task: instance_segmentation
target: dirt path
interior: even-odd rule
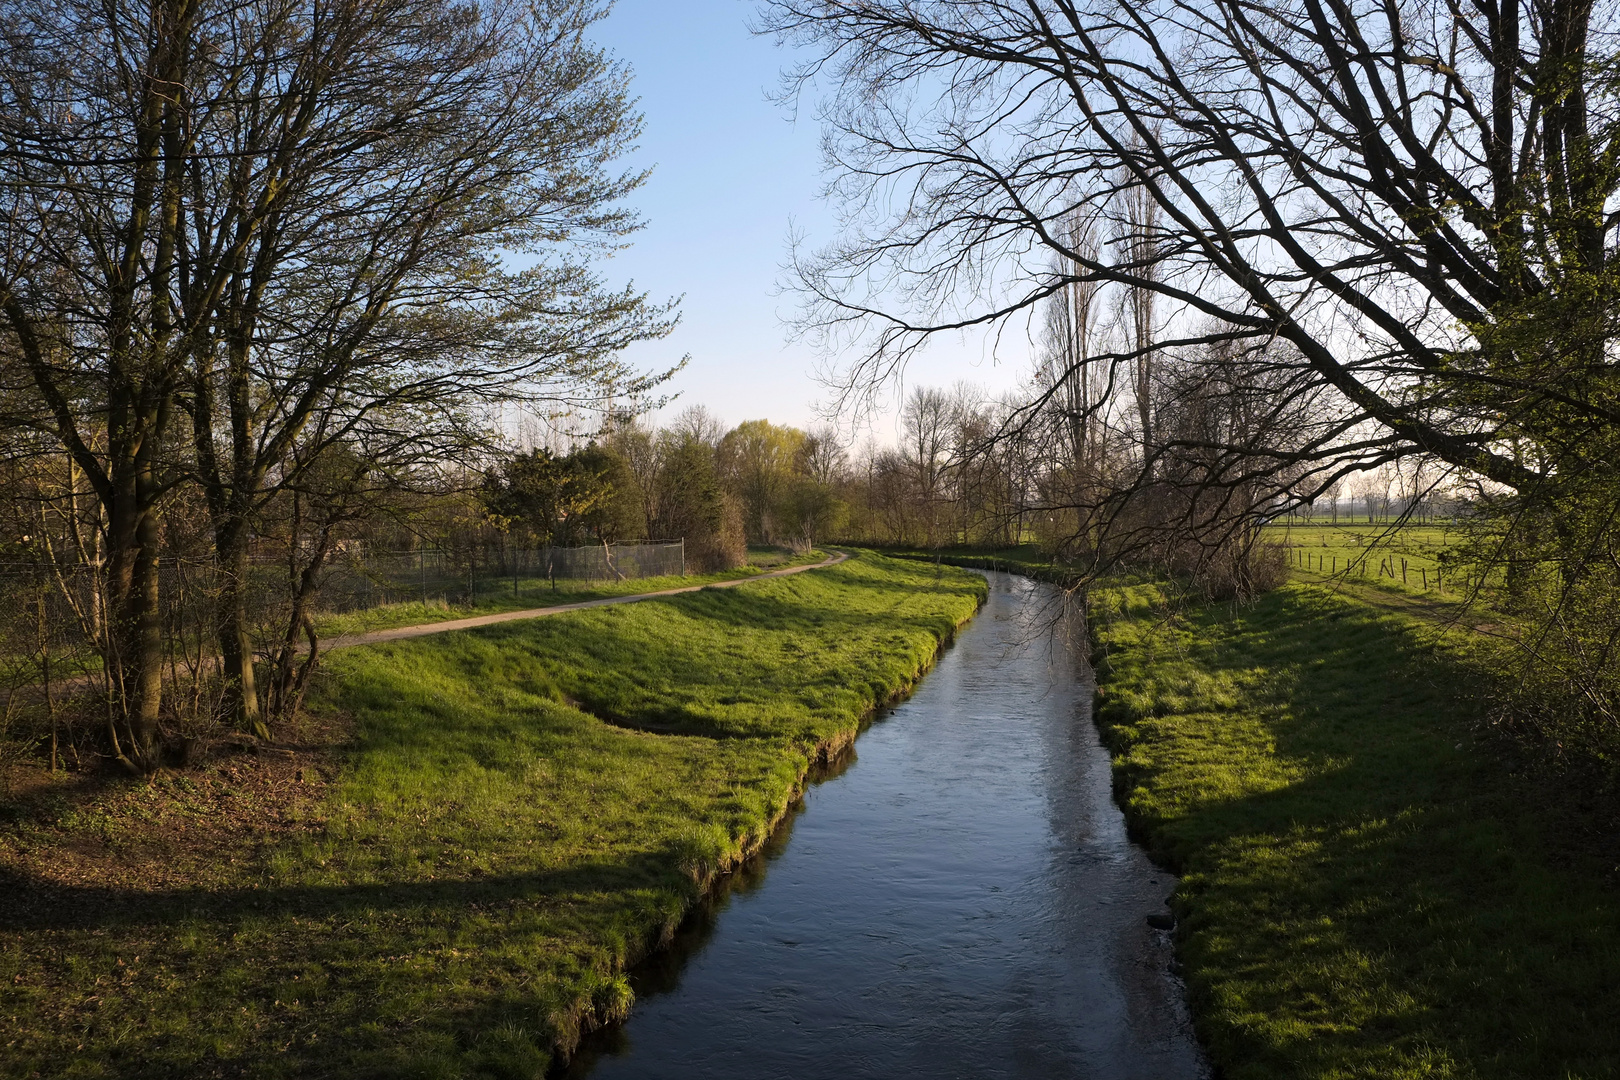
[[[707,588],[731,588],[768,578],[779,577],[837,565],[850,557],[846,552],[836,552],[833,556],[819,563],[790,567],[736,579],[635,594],[395,628],[358,634],[342,635],[320,643],[323,652],[338,648],[379,643],[521,620],[537,618],[591,608],[627,603],[697,591]],[[72,693],[99,682],[99,674],[85,674],[64,678],[52,684],[57,693]],[[0,692],[0,709],[5,709],[14,693],[40,695],[44,688],[37,684]]]
[[[341,636],[322,643],[323,650],[384,642],[541,617],[598,607],[629,603],[709,589],[731,588],[768,578],[779,577],[837,565],[849,557],[846,552],[839,552],[819,563],[796,566],[736,579],[546,607],[499,613]]]

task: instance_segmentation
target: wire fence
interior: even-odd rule
[[[424,549],[409,551],[373,551],[354,547],[331,556],[321,574],[316,611],[350,612],[413,599],[467,602],[515,583],[526,588],[551,581],[609,581],[685,575],[686,567],[684,540],[571,547]],[[53,624],[100,621],[100,569],[84,565],[13,561],[0,563],[0,594],[13,614],[26,604],[31,618],[42,600],[47,610],[40,617]],[[204,560],[164,559],[160,567],[160,594],[173,603],[207,596],[214,568]],[[250,594],[272,603],[286,588],[286,568],[282,559],[266,555],[250,559]]]
[[[320,574],[308,613],[346,614],[404,602],[471,604],[505,595],[534,594],[537,600],[560,582],[600,582],[684,575],[686,570],[683,540],[581,547],[512,547],[484,546],[406,551],[374,551],[355,545],[332,554]],[[108,643],[105,569],[91,564],[0,560],[0,696],[11,686],[34,684],[55,663],[59,670],[81,669]],[[167,665],[166,678],[205,669],[216,650],[213,639],[220,579],[218,569],[208,560],[170,557],[159,562],[159,596]],[[284,558],[262,553],[249,559],[247,588],[248,607],[259,634],[271,637],[285,624],[290,601],[289,569]]]
[[[38,747],[52,762],[97,752],[96,734],[118,692],[108,661],[113,644],[105,567],[83,563],[0,559],[0,787],[7,781],[9,761]],[[348,614],[399,603],[545,605],[560,582],[604,582],[685,574],[685,543],[676,541],[581,547],[505,547],[493,544],[408,551],[375,551],[354,543],[330,554],[306,600],[305,616]],[[195,733],[219,712],[221,698],[219,628],[224,578],[212,560],[172,556],[159,561],[161,672],[165,732]],[[245,584],[250,636],[261,660],[268,663],[303,626],[314,636],[314,624],[297,618],[292,570],[307,560],[285,550],[256,552],[249,560]]]
[[[346,612],[412,599],[464,602],[504,588],[523,589],[544,581],[609,581],[685,575],[686,567],[684,540],[573,547],[430,549],[402,552],[375,552],[340,558],[327,571],[321,586],[321,609]]]

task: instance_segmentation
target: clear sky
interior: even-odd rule
[[[647,122],[633,165],[654,167],[652,179],[632,200],[649,223],[629,248],[603,267],[615,283],[630,279],[655,298],[684,294],[682,324],[668,339],[632,350],[630,358],[645,367],[666,366],[687,353],[692,362],[669,386],[681,395],[671,410],[702,403],[728,425],[756,417],[799,426],[812,422],[828,391],[814,377],[822,358],[807,344],[789,341],[785,320],[796,311],[797,298],[779,291],[790,233],[796,228],[814,245],[832,237],[833,211],[817,198],[822,182],[818,127],[810,107],[795,121],[768,99],[793,56],[747,29],[757,10],[752,0],[621,0],[596,30],[595,39],[634,69],[633,87]],[[908,374],[908,383],[947,386],[963,378],[999,393],[1023,377],[1024,357],[996,366],[979,343],[935,345]],[[893,413],[877,420],[873,434],[884,443],[894,439]]]

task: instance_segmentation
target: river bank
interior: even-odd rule
[[[1024,1080],[1082,1077],[1118,1080],[1199,1080],[1205,1073],[1178,981],[1170,974],[1170,937],[1158,928],[1173,881],[1130,842],[1109,787],[1109,757],[1091,720],[1092,691],[1079,621],[1051,588],[1004,574],[992,574],[990,599],[910,697],[884,714],[809,792],[765,857],[749,864],[675,952],[631,973],[639,1004],[627,1023],[591,1037],[567,1075],[570,1080],[756,1080],[760,1077],[847,1077],[853,1080],[948,1076]]]
[[[801,790],[810,765],[851,739],[875,706],[912,686],[984,595],[982,578],[865,555],[839,566],[770,581],[334,653],[306,746],[295,759],[244,759],[104,791],[55,791],[15,809],[0,838],[11,902],[0,919],[0,1034],[6,1075],[147,1076],[517,1076],[539,1072],[586,1027],[623,1015],[631,1001],[624,968],[670,935],[714,875],[759,846]]]
[[[1175,896],[1177,944],[1199,1032],[1215,1066],[1231,1080],[1362,1077],[1606,1077],[1620,1074],[1620,913],[1611,806],[1580,783],[1560,782],[1481,723],[1483,682],[1429,622],[1312,584],[1293,583],[1246,606],[1174,604],[1153,584],[1098,589],[1090,597],[1102,728],[1115,757],[1114,788],[1136,835],[1182,879]]]

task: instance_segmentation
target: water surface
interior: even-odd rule
[[[1206,1076],[1171,963],[1168,935],[1149,926],[1148,916],[1162,916],[1173,882],[1130,843],[1110,792],[1109,763],[1091,720],[1092,686],[1066,639],[1074,627],[1051,619],[1055,590],[1020,578],[992,573],[990,601],[911,696],[859,738],[857,758],[807,793],[801,813],[685,928],[675,947],[633,973],[638,1004],[626,1025],[594,1036],[567,1072],[597,1080],[626,1078],[903,1077],[1131,1078],[1173,1080]]]

